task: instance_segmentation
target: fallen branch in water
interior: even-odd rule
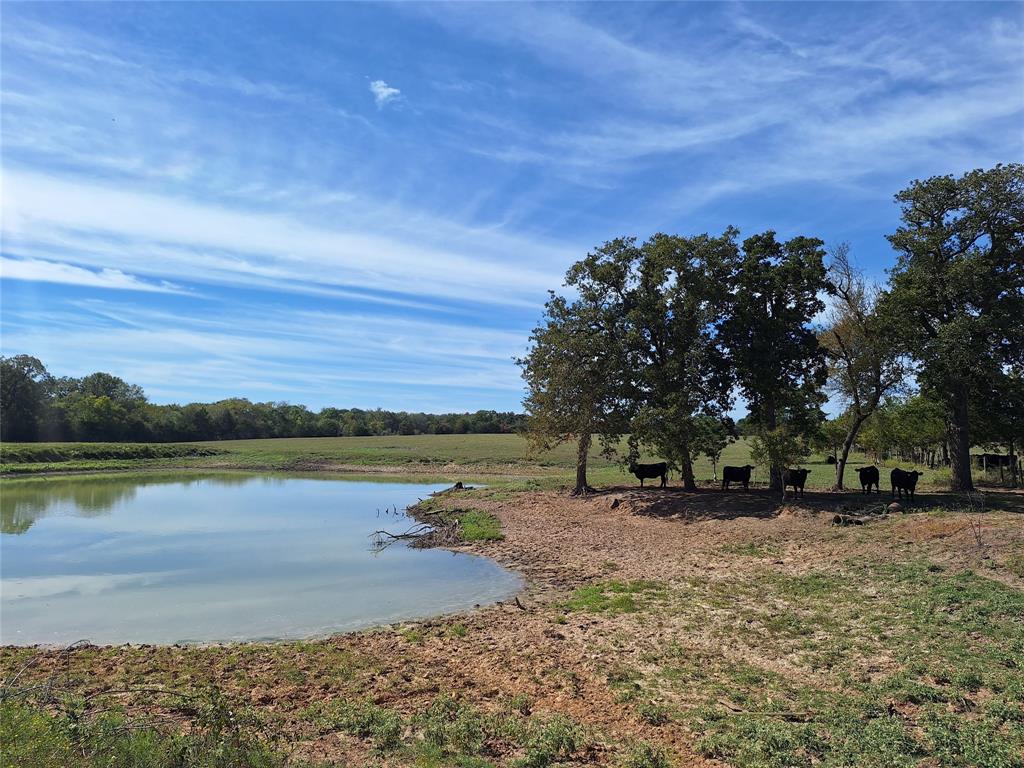
[[[379,539],[383,536],[393,540],[414,539],[426,534],[431,530],[431,526],[425,523],[416,526],[403,533],[394,533],[384,530],[377,530],[370,534],[370,536]]]
[[[371,534],[375,551],[380,551],[397,541],[409,541],[411,547],[422,548],[456,545],[462,541],[462,529],[460,521],[456,518],[449,519],[439,518],[433,523],[421,523],[402,533],[394,533],[384,530],[378,530]]]

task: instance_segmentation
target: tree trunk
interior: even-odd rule
[[[970,461],[970,448],[968,402],[966,385],[959,385],[947,403],[947,430],[950,449],[951,483],[951,491],[965,493],[974,491]]]
[[[1017,486],[1017,464],[1015,452],[1015,445],[1013,440],[1009,440],[1008,447],[1009,463],[1011,479],[1011,487],[1016,488]]]
[[[841,453],[836,462],[836,480],[834,490],[844,490],[844,474],[846,465],[848,461],[848,457],[856,438],[863,423],[868,417],[866,415],[857,418],[851,424],[848,432],[842,446]]]
[[[688,452],[681,458],[680,467],[681,477],[685,490],[690,491],[696,491],[697,487],[695,481],[692,464]]]
[[[592,440],[592,436],[589,432],[584,434],[580,435],[578,445],[576,475],[576,485],[572,495],[576,496],[581,495],[585,495],[593,490],[589,485],[587,481],[587,466],[589,451]]]
[[[769,470],[769,484],[770,490],[782,492],[784,497],[783,472],[784,468],[777,463],[771,463]],[[777,426],[777,415],[773,404],[768,410],[768,421],[767,426],[769,431],[774,432]]]
[[[685,490],[690,491],[696,491],[697,487],[694,478],[692,462],[690,454],[688,441],[684,436],[680,449],[680,469],[681,477]]]

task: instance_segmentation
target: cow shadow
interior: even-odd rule
[[[893,499],[889,492],[866,495],[855,489],[839,492],[820,490],[807,490],[803,497],[794,498],[791,491],[784,499],[778,492],[762,488],[756,488],[722,491],[717,488],[703,487],[693,491],[670,487],[665,489],[619,486],[601,490],[598,496],[613,496],[633,514],[648,517],[693,522],[705,520],[729,520],[743,518],[768,519],[776,517],[785,511],[796,511],[806,513],[840,513],[858,515],[882,513],[894,501],[899,501],[907,514],[938,508],[960,511],[1003,510],[1024,515],[1024,491],[984,491],[984,503],[972,502],[964,495],[948,493],[918,493],[914,501]]]

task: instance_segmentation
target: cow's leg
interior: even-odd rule
[[[664,489],[667,485],[667,473],[661,476],[661,482],[660,487]]]
[[[644,485],[644,477],[640,477],[641,486],[643,489]]]

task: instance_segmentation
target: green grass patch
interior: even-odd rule
[[[664,749],[644,741],[638,741],[629,745],[616,762],[620,768],[671,768],[671,763]]]
[[[719,552],[726,555],[760,558],[764,558],[778,555],[781,549],[775,544],[763,542],[747,542],[745,543],[734,543],[725,545],[719,548]]]
[[[612,580],[578,588],[563,606],[566,610],[580,612],[613,614],[635,612],[655,601],[666,599],[667,593],[666,586],[650,580],[620,581]]]
[[[509,698],[498,711],[488,712],[454,697],[443,695],[438,697],[424,709],[408,717],[370,702],[333,701],[309,711],[306,715],[324,732],[338,730],[368,741],[380,752],[403,754],[419,766],[485,766],[502,757],[515,756],[506,764],[520,768],[543,768],[568,759],[593,745],[593,735],[571,719],[558,715],[548,717],[526,714],[529,705],[520,698]]]
[[[1024,578],[1024,553],[1014,553],[1006,559],[1005,566],[1011,573],[1020,578]]]
[[[724,638],[720,652],[672,643],[645,658],[647,672],[643,679],[624,671],[608,683],[616,690],[648,702],[652,693],[681,696],[686,703],[677,713],[696,735],[698,752],[742,768],[809,768],[813,766],[920,766],[1024,768],[1024,595],[1022,591],[967,570],[954,570],[922,560],[905,563],[847,562],[840,571],[790,575],[764,570],[747,579],[695,579],[672,591],[662,610],[698,624],[711,625],[713,635]],[[750,659],[786,659],[785,664],[771,666]],[[742,649],[742,661],[732,654]]]
[[[500,521],[496,516],[489,512],[475,508],[465,508],[445,509],[445,499],[438,497],[432,497],[419,502],[412,510],[413,514],[420,514],[422,519],[428,522],[436,521],[443,525],[450,525],[458,521],[459,526],[458,533],[462,541],[470,542],[479,541],[496,541],[504,539]]]
[[[472,509],[464,512],[459,516],[462,530],[462,538],[466,541],[492,541],[504,539],[500,522],[497,517],[486,511]]]
[[[252,718],[227,706],[215,692],[195,707],[190,707],[191,722],[188,730],[156,726],[145,719],[131,721],[115,711],[107,711],[88,718],[73,698],[49,710],[25,700],[7,700],[0,704],[0,743],[3,747],[0,765],[4,768],[52,768],[59,766],[82,768],[209,768],[284,768],[288,757],[267,740]]]

